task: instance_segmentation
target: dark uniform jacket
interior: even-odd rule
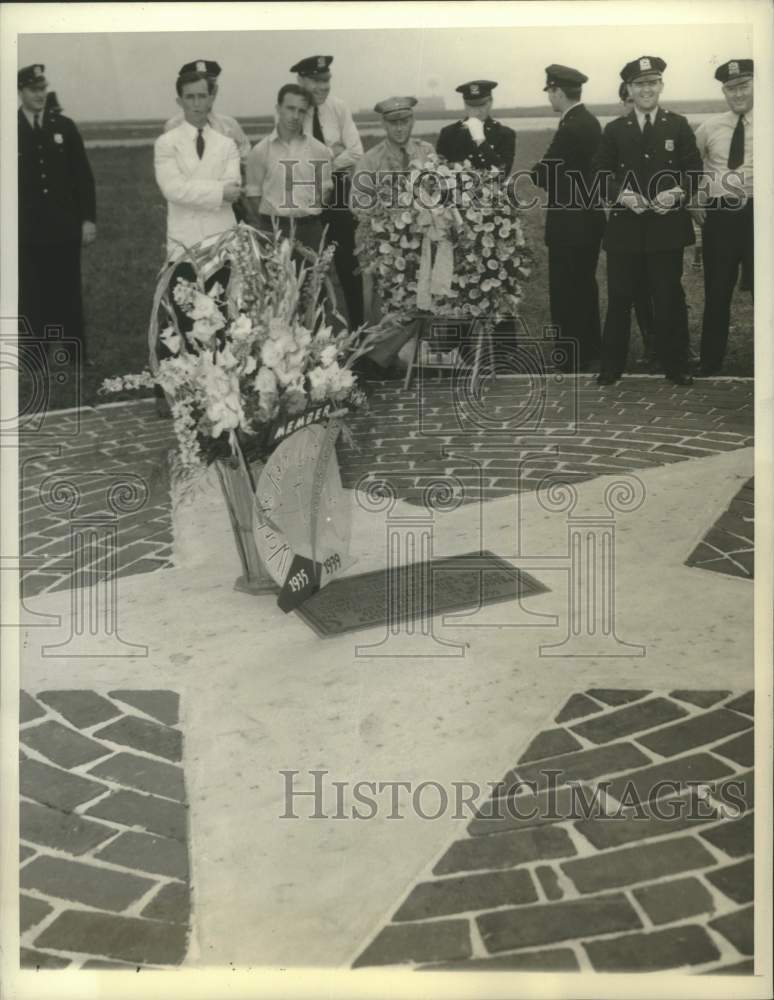
[[[515,154],[516,132],[490,117],[484,121],[484,141],[478,146],[461,120],[441,129],[436,148],[437,153],[452,163],[460,163],[468,158],[474,169],[486,169],[493,165],[505,174],[510,174]]]
[[[642,134],[634,111],[609,123],[605,128],[594,164],[595,171],[611,174],[606,186],[608,202],[613,205],[608,219],[603,246],[607,250],[630,252],[653,252],[679,249],[695,242],[693,224],[684,206],[659,216],[652,209],[638,215],[626,208],[613,206],[623,189],[630,188],[652,201],[654,194],[680,185],[689,199],[695,191],[702,168],[702,163],[693,132],[685,117],[659,108],[654,121],[650,149],[645,149]]]
[[[27,244],[54,244],[80,241],[82,221],[96,221],[96,208],[94,180],[81,137],[75,124],[64,115],[42,115],[41,132],[37,136],[20,107],[18,114],[18,161],[19,203],[18,214],[19,242]]]
[[[531,177],[534,183],[548,192],[544,241],[551,246],[580,246],[598,243],[605,226],[605,218],[600,195],[595,191],[592,179],[592,162],[600,143],[601,127],[596,117],[587,110],[581,103],[568,110],[562,119],[544,157],[532,168]]]

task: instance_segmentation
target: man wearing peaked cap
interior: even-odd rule
[[[46,327],[62,327],[64,339],[80,342],[80,361],[88,364],[84,331],[81,292],[81,247],[93,243],[96,238],[96,201],[94,180],[81,137],[75,123],[63,115],[46,114],[47,83],[43,64],[33,64],[18,71],[17,82],[20,105],[18,111],[18,167],[19,311],[29,324],[36,339],[44,341]]]
[[[694,208],[694,216],[703,226],[702,248],[705,294],[700,356],[700,375],[711,376],[721,371],[728,341],[731,301],[741,265],[743,288],[753,293],[754,251],[753,153],[753,59],[733,59],[719,66],[715,72],[715,79],[719,81],[729,110],[706,120],[697,128],[696,139],[707,179],[709,200],[706,205]]]
[[[602,129],[596,117],[587,110],[581,100],[582,85],[589,79],[578,70],[557,64],[546,67],[546,90],[551,108],[561,114],[558,128],[543,158],[531,168],[532,181],[547,192],[545,239],[548,248],[549,270],[549,296],[552,322],[559,326],[563,337],[575,342],[576,359],[568,357],[564,370],[570,370],[574,360],[582,370],[587,370],[598,359],[600,351],[600,317],[596,271],[605,219],[599,197],[589,198],[586,193],[592,190],[591,164],[599,144]]]
[[[178,78],[186,78],[197,75],[203,75],[209,79],[211,87],[210,96],[210,105],[207,117],[208,124],[216,131],[234,141],[239,152],[240,160],[243,166],[250,149],[250,143],[236,119],[230,116],[217,113],[212,109],[218,92],[218,79],[222,71],[220,66],[215,60],[197,59],[183,65],[178,72]],[[184,121],[184,114],[180,112],[165,122],[164,131],[166,132],[179,126]]]
[[[642,56],[626,64],[620,74],[635,105],[629,113],[607,124],[593,165],[610,208],[603,244],[607,257],[608,305],[603,334],[599,384],[606,385],[618,381],[626,367],[630,334],[630,316],[633,301],[639,290],[648,287],[653,303],[657,355],[667,379],[678,385],[688,385],[692,381],[687,371],[689,349],[687,315],[682,284],[683,248],[695,242],[694,228],[685,206],[697,189],[702,164],[688,119],[658,107],[666,64],[660,57]]]
[[[455,91],[462,94],[466,117],[442,129],[437,142],[437,153],[450,162],[460,163],[468,159],[474,168],[484,170],[494,166],[505,175],[510,174],[515,154],[516,132],[491,117],[492,91],[498,86],[497,82],[488,80],[475,80],[458,86]]]
[[[409,171],[412,167],[421,168],[434,151],[431,144],[411,137],[414,121],[413,109],[418,102],[414,96],[388,98],[377,103],[373,110],[381,116],[386,138],[367,151],[356,165],[352,182],[351,205],[356,218],[364,216],[374,207],[376,200],[375,192],[382,181]],[[399,375],[393,364],[400,348],[416,334],[415,324],[411,324],[383,340],[357,363],[359,374],[366,378],[381,379]],[[381,306],[374,285],[373,274],[363,275],[364,309],[366,322],[376,324],[381,319]]]
[[[333,187],[328,206],[322,211],[321,222],[326,229],[326,241],[336,243],[334,264],[346,305],[350,328],[354,329],[363,324],[363,301],[362,280],[357,270],[355,254],[355,220],[349,208],[352,169],[363,154],[363,146],[350,110],[345,102],[331,93],[331,66],[333,56],[309,56],[294,64],[289,71],[297,73],[297,82],[307,91],[311,98],[304,122],[305,131],[327,146],[332,156]]]
[[[334,56],[324,55],[316,55],[314,56],[306,57],[290,67],[290,72],[295,73],[305,78],[314,79],[323,79],[330,78],[330,67],[334,59]]]

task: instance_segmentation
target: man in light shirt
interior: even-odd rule
[[[713,376],[721,370],[728,340],[731,302],[740,267],[748,289],[753,292],[754,246],[753,173],[753,59],[735,59],[720,65],[714,75],[720,83],[730,111],[709,118],[698,127],[696,138],[706,177],[708,202],[693,209],[694,216],[703,227],[703,251],[705,298],[700,357],[700,375]]]
[[[292,233],[299,242],[317,252],[322,242],[321,214],[326,198],[332,187],[331,168],[332,156],[326,145],[304,131],[304,123],[311,98],[299,84],[288,83],[279,89],[276,106],[277,124],[272,132],[253,147],[248,157],[246,167],[246,188],[249,222],[264,232],[273,232],[276,226],[286,237]]]
[[[375,112],[381,116],[386,138],[368,150],[360,160],[354,172],[351,199],[351,205],[356,217],[364,216],[375,206],[375,194],[384,180],[409,171],[413,167],[421,167],[435,151],[432,145],[424,140],[412,138],[414,123],[413,109],[418,102],[414,96],[388,98],[374,105]],[[361,357],[357,363],[359,374],[366,379],[377,380],[401,376],[400,369],[396,361],[399,349],[418,333],[416,321],[378,343],[368,354]],[[372,273],[366,273],[363,282],[365,317],[373,326],[382,319],[382,309]]]
[[[170,279],[170,288],[174,288],[178,278],[193,280],[195,276],[194,268],[184,257],[188,248],[232,228],[235,223],[232,205],[240,197],[241,189],[239,154],[235,142],[212,128],[208,120],[214,82],[204,73],[196,71],[180,75],[176,82],[177,101],[183,112],[183,123],[158,137],[154,145],[154,169],[157,184],[168,203],[167,226],[167,261],[179,261]],[[222,269],[210,277],[207,288],[216,281],[225,286],[228,276]],[[178,314],[178,321],[185,324],[190,321],[182,314]],[[166,415],[165,408],[159,405],[159,415]],[[159,356],[164,356],[163,344],[159,349]]]
[[[349,208],[350,185],[352,169],[363,154],[362,142],[349,109],[343,101],[330,94],[332,56],[311,56],[300,61],[291,67],[290,71],[296,73],[298,83],[310,94],[311,100],[304,123],[305,131],[327,146],[333,157],[332,166],[334,187],[328,205],[322,212],[321,223],[327,230],[327,239],[337,244],[334,263],[345,298],[351,328],[355,329],[363,323],[363,295],[361,278],[357,272],[357,263],[354,252],[355,238],[355,220]]]

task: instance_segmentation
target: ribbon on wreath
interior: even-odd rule
[[[417,279],[417,306],[424,310],[431,310],[433,298],[447,296],[451,290],[451,284],[454,272],[454,252],[450,236],[450,232],[457,222],[459,216],[455,208],[436,207],[431,209],[425,208],[420,209],[417,216],[417,225],[423,232],[420,263]]]

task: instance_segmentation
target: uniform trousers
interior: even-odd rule
[[[753,199],[748,200],[742,209],[730,207],[726,199],[717,199],[708,208],[703,230],[703,259],[705,298],[700,353],[701,364],[706,369],[719,371],[724,358],[728,339],[731,301],[740,266],[748,288],[753,293],[754,230]]]
[[[334,188],[330,207],[323,210],[321,218],[322,225],[327,227],[326,242],[335,242],[337,246],[334,258],[334,264],[346,305],[351,330],[359,327],[364,321],[363,289],[361,275],[357,273],[358,265],[355,253],[355,232],[356,224],[353,214],[349,209],[350,175],[346,172],[333,172]]]
[[[575,341],[575,360],[582,369],[599,358],[601,345],[599,300],[596,273],[600,245],[598,241],[582,246],[548,246],[550,312],[552,322],[560,327],[562,339]],[[565,370],[573,368],[573,359],[569,357]]]
[[[46,328],[59,328],[65,341],[77,341],[81,364],[86,358],[86,344],[84,331],[81,289],[81,240],[50,244],[20,243],[18,260],[19,282],[19,317],[26,321],[36,340],[46,341]]]
[[[655,348],[657,356],[667,377],[686,373],[689,342],[686,304],[681,282],[683,267],[683,248],[645,253],[611,251],[607,253],[608,305],[602,340],[601,374],[619,377],[626,369],[631,325],[631,309],[641,287],[648,287],[652,299]]]

